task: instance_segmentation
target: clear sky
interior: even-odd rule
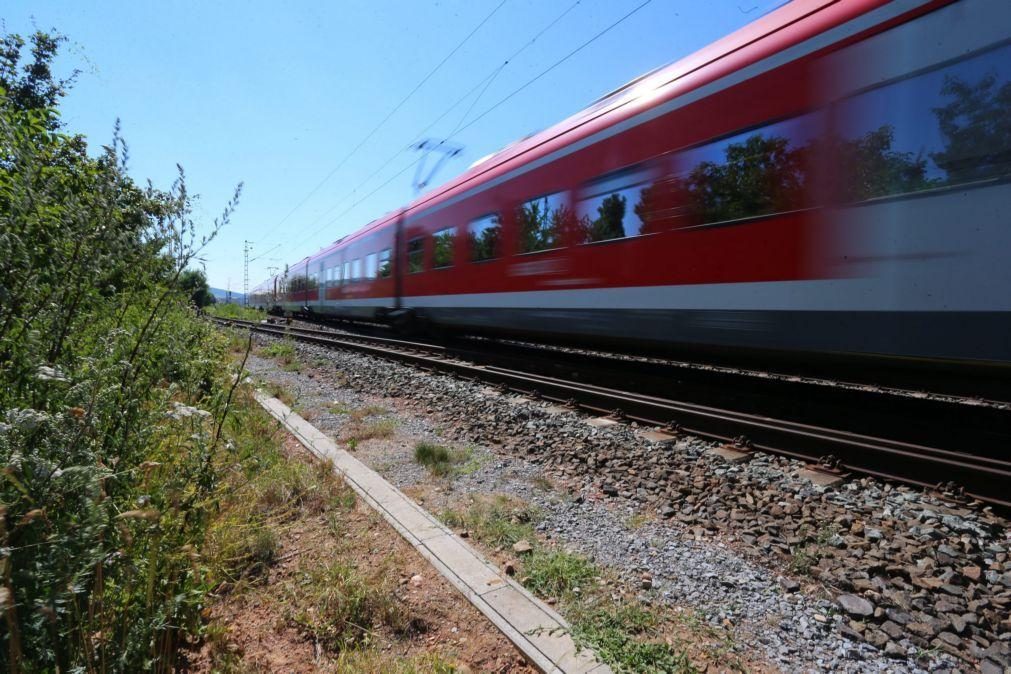
[[[240,180],[246,187],[233,223],[204,251],[210,285],[242,290],[243,241],[252,240],[250,286],[267,277],[267,268],[293,262],[411,199],[414,168],[395,175],[418,158],[408,147],[420,133],[469,91],[474,91],[423,136],[442,140],[646,0],[422,0],[252,1],[246,0],[160,1],[6,0],[1,15],[6,33],[55,28],[70,39],[59,66],[83,70],[62,108],[68,130],[85,134],[94,148],[109,141],[117,117],[130,148],[132,176],[168,188],[179,163],[185,168],[190,191],[199,195],[195,217],[208,228]],[[453,138],[465,151],[445,165],[432,182],[442,182],[465,170],[472,162],[514,140],[557,122],[636,76],[685,55],[757,18],[783,0],[654,0],[561,65]],[[348,154],[480,23],[478,30],[349,158]],[[532,45],[528,42],[555,20]],[[502,62],[524,47],[506,66]]]

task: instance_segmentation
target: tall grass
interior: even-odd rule
[[[60,130],[55,94],[46,95],[47,77],[58,40],[36,36],[33,65],[20,66],[20,44],[8,36],[0,65],[0,383],[0,560],[0,606],[4,613],[0,667],[14,671],[168,671],[174,667],[179,644],[200,631],[200,610],[210,575],[201,553],[206,531],[216,509],[215,488],[221,477],[219,456],[228,449],[223,427],[236,374],[223,368],[224,342],[196,317],[179,285],[180,275],[231,216],[239,191],[202,238],[190,216],[191,198],[182,172],[168,191],[135,185],[127,173],[127,147],[117,133],[96,158],[88,155],[85,139]],[[30,74],[11,84],[21,71]]]

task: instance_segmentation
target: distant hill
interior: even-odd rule
[[[210,287],[210,291],[218,302],[226,302],[229,298],[229,291],[220,288]],[[230,291],[230,301],[234,303],[242,303],[243,299],[243,294],[234,290]]]

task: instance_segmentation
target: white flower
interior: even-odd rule
[[[41,411],[32,409],[13,409],[8,411],[7,416],[7,420],[11,425],[28,431],[33,430],[49,418],[47,414]]]
[[[36,374],[36,379],[43,381],[47,381],[68,382],[69,380],[62,372],[59,368],[42,365],[38,367]]]

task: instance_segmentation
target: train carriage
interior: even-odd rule
[[[1011,6],[1006,0],[795,0],[715,44],[631,83],[563,122],[486,158],[455,179],[300,262],[254,291],[254,305],[294,312],[432,324],[454,329],[627,345],[790,353],[801,358],[822,355],[1007,367],[1011,362]]]

